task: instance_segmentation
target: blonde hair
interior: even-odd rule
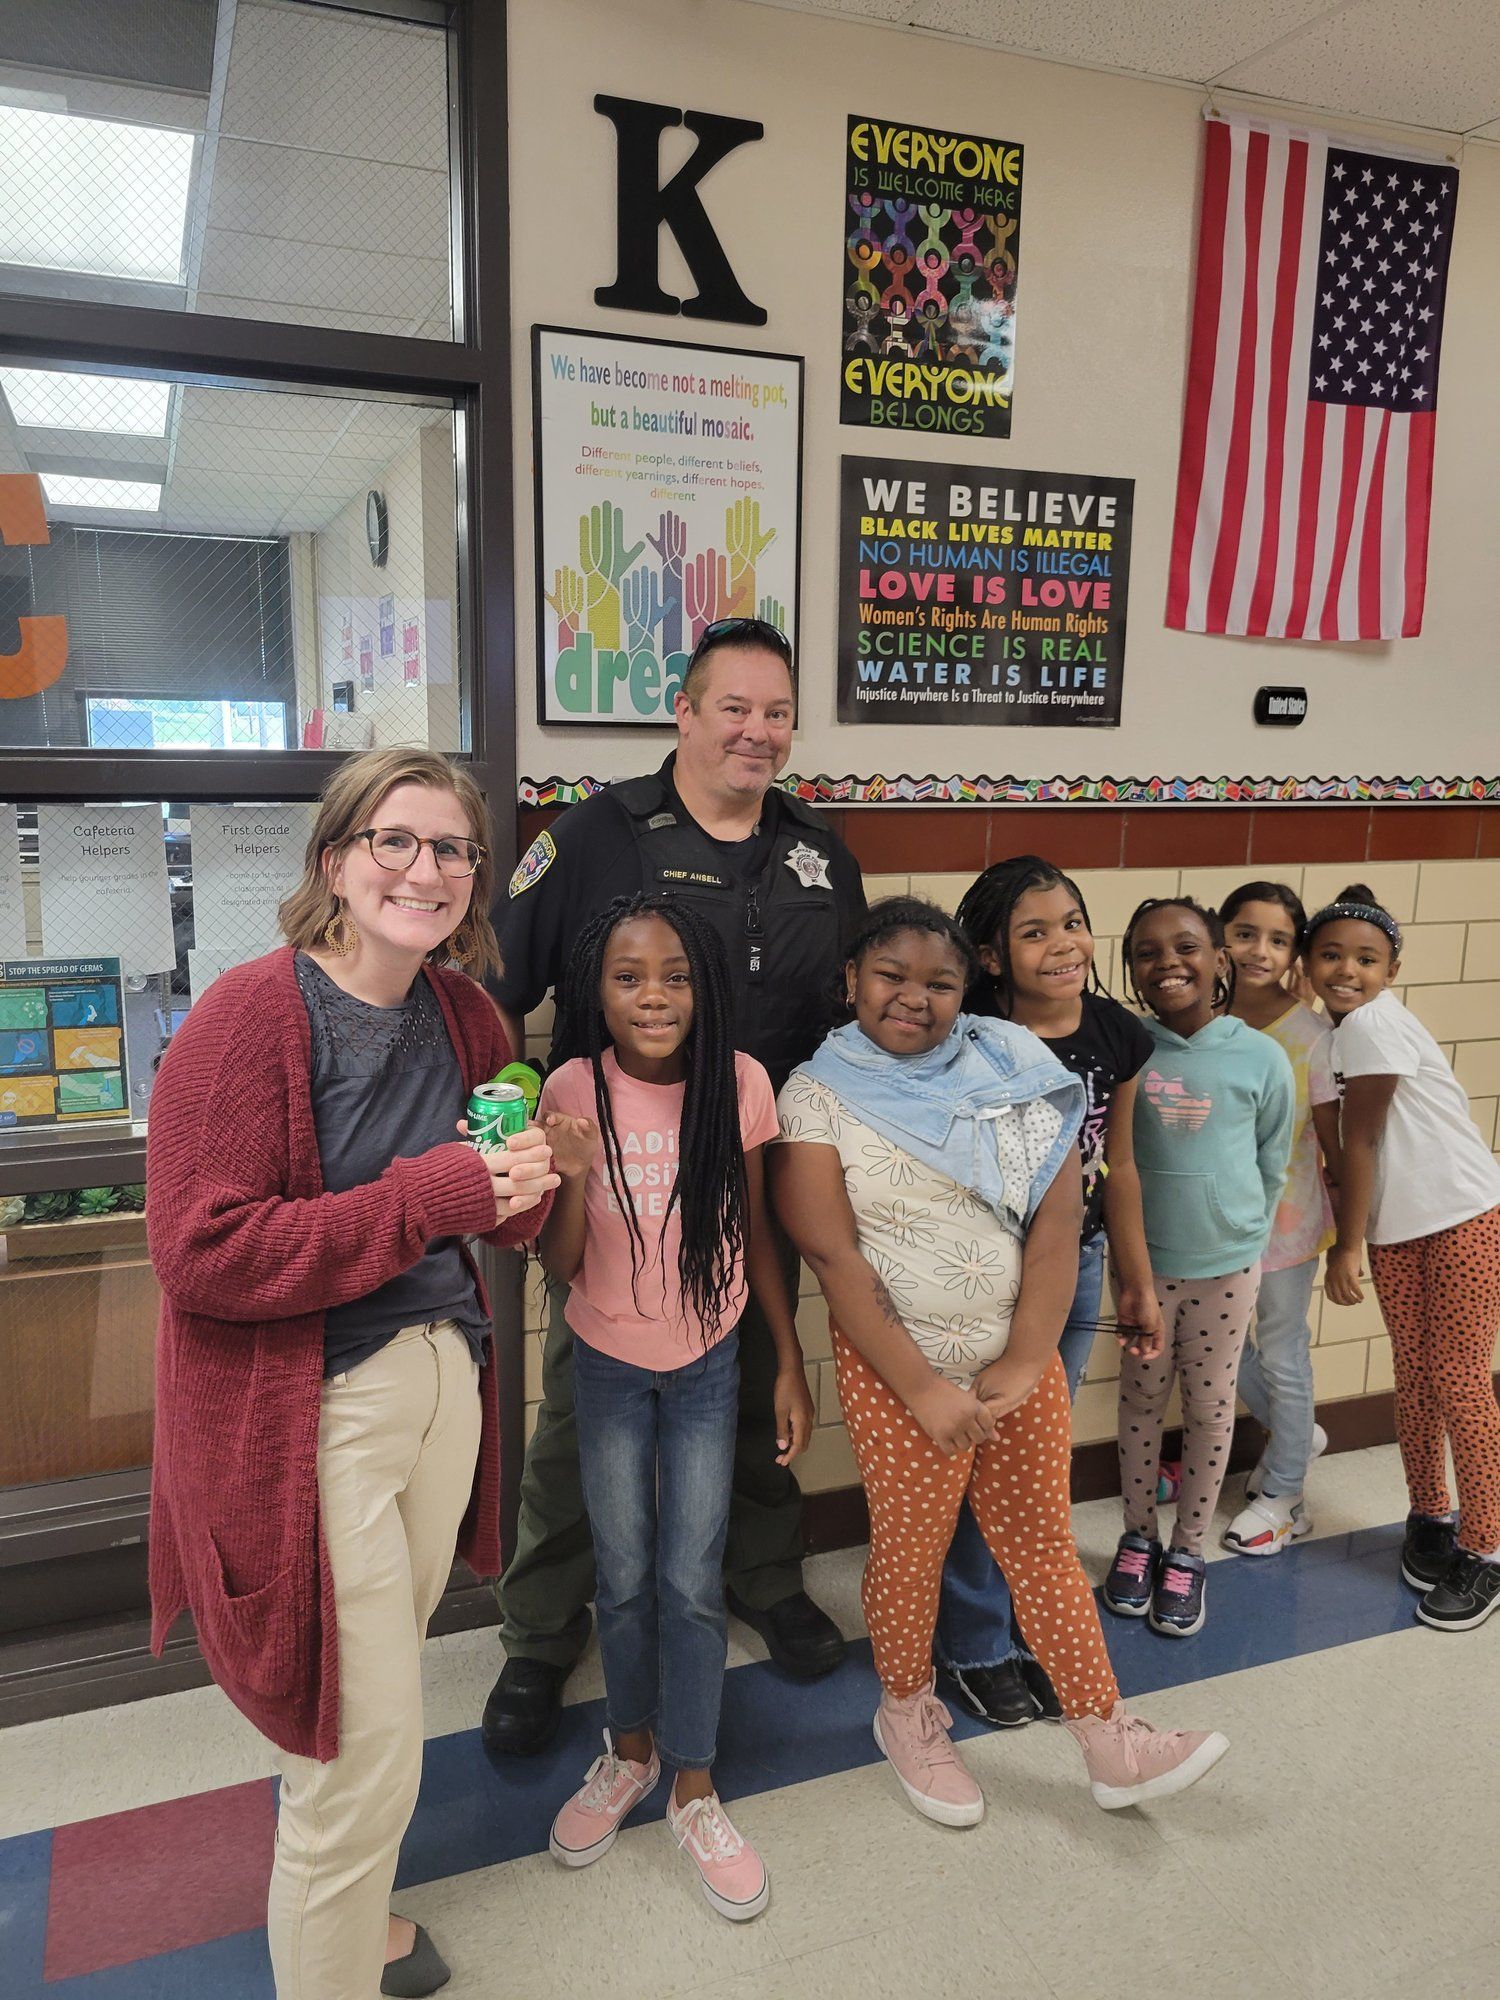
[[[325,788],[306,851],[302,881],[279,907],[280,930],[291,945],[304,950],[324,945],[326,929],[341,907],[329,884],[324,857],[346,848],[369,827],[382,800],[397,787],[408,783],[455,794],[469,821],[473,838],[484,849],[473,877],[470,906],[451,937],[429,955],[429,963],[457,962],[477,977],[500,973],[503,964],[489,913],[494,891],[493,834],[485,799],[471,776],[440,753],[408,748],[372,750],[347,760],[334,774]]]

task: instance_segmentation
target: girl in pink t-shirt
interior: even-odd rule
[[[596,1606],[606,1685],[605,1751],[554,1820],[549,1848],[563,1866],[584,1867],[608,1851],[625,1816],[656,1787],[664,1760],[676,1773],[666,1818],[714,1910],[736,1921],[756,1916],[769,1900],[769,1880],[759,1855],[730,1822],[712,1780],[727,1645],[722,1563],[729,1509],[738,1399],[737,1323],[752,1292],[773,1334],[778,1358],[775,1403],[780,1464],[804,1450],[814,1418],[801,1353],[764,1206],[762,1148],[778,1131],[771,1081],[759,1063],[734,1049],[728,963],[713,926],[678,899],[641,895],[613,905],[579,934],[563,988],[559,1046],[582,1052],[548,1077],[539,1111],[562,1182],[538,1245],[545,1269],[568,1288],[580,1465],[597,1560]]]

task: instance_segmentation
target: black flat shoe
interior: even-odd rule
[[[452,1972],[434,1946],[429,1934],[419,1923],[415,1928],[415,1939],[412,1951],[400,1959],[386,1963],[382,1975],[379,1992],[396,2000],[422,2000],[448,1983]]]
[[[1011,1658],[994,1667],[985,1667],[942,1670],[954,1688],[960,1705],[970,1715],[997,1728],[1015,1729],[1026,1725],[1037,1718],[1037,1706],[1023,1676],[1020,1660]]]
[[[1050,1678],[1037,1660],[1023,1657],[1020,1662],[1023,1679],[1036,1705],[1040,1720],[1051,1722],[1062,1722],[1063,1712]]]
[[[487,1751],[496,1756],[527,1756],[537,1754],[547,1746],[557,1731],[561,1712],[561,1692],[568,1670],[546,1662],[519,1656],[507,1661],[486,1702],[481,1723],[482,1740]]]
[[[1476,1629],[1500,1608],[1500,1564],[1458,1549],[1441,1581],[1423,1596],[1416,1608],[1416,1619],[1436,1629],[1463,1631]]]
[[[846,1642],[831,1618],[803,1591],[798,1590],[764,1611],[752,1609],[732,1591],[727,1592],[728,1609],[763,1638],[773,1663],[791,1677],[804,1680],[816,1679],[836,1669],[846,1657]]]

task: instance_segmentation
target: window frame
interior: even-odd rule
[[[299,386],[442,400],[455,409],[459,643],[468,674],[468,748],[456,756],[482,787],[494,815],[497,874],[504,881],[516,858],[513,477],[505,0],[296,0],[296,5],[389,18],[444,30],[448,53],[452,339],[435,340],[185,312],[134,300],[159,288],[116,285],[103,297],[42,296],[20,267],[0,267],[0,358],[12,365],[184,379],[214,386]],[[133,1608],[125,1627],[100,1619],[102,1565],[138,1558],[145,1529],[146,1473],[98,1474],[0,1492],[0,1572],[39,1606],[40,1629],[25,1638],[16,1672],[5,1669],[6,1635],[0,1631],[0,1723],[60,1713],[207,1678],[179,1643],[159,1669],[144,1655]],[[179,802],[288,803],[315,799],[349,753],[314,751],[106,751],[0,748],[0,798],[18,803],[112,804],[147,798]],[[143,1179],[145,1141],[127,1136],[96,1140],[65,1134],[0,1150],[0,1195]],[[508,1547],[516,1514],[522,1453],[523,1383],[519,1276],[484,1253],[497,1322],[496,1350],[504,1428],[502,1518]],[[436,1631],[494,1621],[492,1593],[473,1584],[450,1592],[432,1627]],[[57,1618],[58,1592],[40,1582],[53,1556],[76,1564],[76,1586],[61,1587],[72,1617],[92,1623],[70,1629]]]

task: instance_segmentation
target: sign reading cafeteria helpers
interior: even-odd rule
[[[794,642],[798,600],[802,361],[794,357],[537,327],[533,331],[539,718],[544,723],[672,724],[673,704],[693,648],[707,625],[724,617],[755,616],[774,624]]]
[[[1009,437],[1011,430],[1023,148],[1013,143],[874,119],[850,116],[847,136],[844,298],[840,422],[892,429],[971,436]]]
[[[972,466],[844,458],[841,467],[842,530],[839,581],[838,719],[842,722],[939,723],[976,719],[1009,725],[1114,726],[1120,723],[1133,480],[1021,471],[991,472]]]

